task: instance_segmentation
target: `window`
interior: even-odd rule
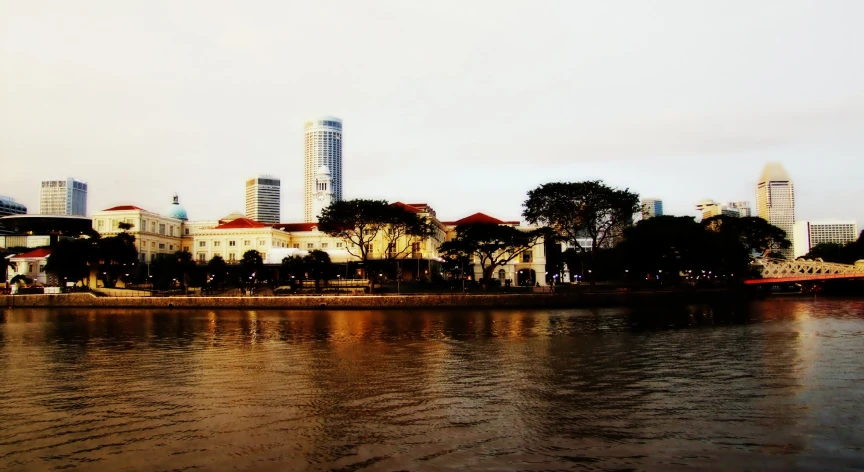
[[[526,250],[526,251],[522,253],[522,262],[525,263],[530,263],[532,258],[532,254],[530,250]]]
[[[190,233],[190,232],[189,228],[185,228],[185,235],[189,235]]]
[[[155,248],[156,247],[156,243],[157,242],[153,241],[151,243],[151,248]]]
[[[314,249],[314,244],[312,243],[307,243],[307,249]]]
[[[294,245],[293,243],[293,248],[299,249],[300,246],[299,243],[295,243]]]
[[[155,233],[156,231],[156,222],[151,222],[151,232]]]
[[[170,236],[174,237],[174,227],[172,226],[168,229],[170,230],[169,232]]]
[[[199,247],[206,247],[206,241],[199,241]]]
[[[44,264],[40,264],[39,267],[39,271],[40,273],[44,273],[45,271],[45,266]]]
[[[169,245],[169,250],[173,251],[173,245]]]
[[[260,246],[264,246],[266,243],[267,242],[263,240],[259,240],[258,245]]]
[[[229,263],[230,262],[235,262],[236,260],[236,254],[234,253],[230,253],[228,256]]]
[[[244,240],[244,246],[249,246],[251,245],[251,241],[249,240]]]
[[[97,221],[97,229],[102,230],[104,226],[104,220],[100,220],[102,219],[98,220]]]
[[[145,253],[141,253],[140,256],[140,261],[142,262],[146,262],[146,255]]]
[[[218,247],[221,246],[221,241],[214,241],[213,245],[214,247]]]
[[[337,248],[341,248],[343,247],[343,243],[341,242],[337,242],[336,245]]]
[[[160,224],[159,227],[159,234],[164,235],[165,235],[166,227],[166,225],[164,224]]]
[[[184,253],[185,252],[189,252],[190,248],[191,247],[185,246],[183,248]]]
[[[231,247],[235,247],[236,243],[236,241],[230,240],[232,241],[228,241],[228,246]]]
[[[200,252],[198,254],[198,261],[201,262],[205,262],[206,260],[206,253]]]
[[[165,244],[164,243],[160,243],[159,245],[159,249],[162,250],[166,249],[165,248]]]
[[[328,243],[321,243],[321,248],[323,249],[327,249],[328,247]]]

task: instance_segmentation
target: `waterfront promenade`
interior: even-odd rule
[[[404,295],[354,295],[230,296],[157,296],[125,297],[97,296],[91,293],[16,295],[0,295],[0,307],[77,307],[106,308],[241,308],[270,309],[319,309],[323,308],[372,309],[437,307],[444,308],[560,308],[633,305],[664,303],[707,303],[728,300],[733,297],[745,297],[744,293],[726,290],[694,291],[619,291],[564,293],[520,294],[426,294]]]

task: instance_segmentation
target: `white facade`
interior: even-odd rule
[[[780,162],[770,162],[765,165],[756,189],[758,216],[769,222],[770,224],[786,231],[788,239],[792,240],[794,246],[795,202],[794,193],[794,186],[788,173]],[[794,255],[793,249],[780,251],[788,258]]]
[[[69,178],[64,180],[50,180],[41,182],[40,201],[40,214],[47,215],[67,215],[86,216],[87,210],[87,195],[88,187],[86,182],[79,181],[73,178]]]
[[[332,179],[331,174],[327,166],[322,166],[316,171],[315,186],[315,193],[313,201],[313,221],[317,221],[321,213],[322,209],[328,207],[333,200],[332,185]]]
[[[246,180],[246,217],[259,222],[274,224],[280,222],[281,194],[281,183],[278,178],[270,176],[260,176]]]
[[[342,121],[334,117],[324,117],[319,119],[312,120],[305,122],[304,146],[304,222],[314,222],[316,215],[314,205],[316,194],[316,186],[317,170],[324,166],[328,168],[331,174],[332,197],[334,201],[342,201]]]
[[[852,220],[834,220],[830,221],[801,221],[794,224],[793,238],[794,256],[796,258],[806,255],[814,246],[824,243],[834,243],[842,245],[856,241],[858,237],[858,231],[856,222]]]
[[[752,212],[750,202],[746,201],[739,201],[735,202],[730,202],[726,203],[726,206],[737,210],[740,217],[752,217]]]
[[[128,223],[133,227],[124,231],[135,238],[135,246],[139,253],[139,262],[151,263],[159,254],[172,254],[177,251],[181,250],[181,239],[183,227],[183,220],[163,216],[129,204],[108,209],[92,214],[93,228],[103,237],[115,236],[124,230],[119,228],[120,223]]]
[[[36,283],[44,285],[48,283],[48,276],[45,270],[48,258],[52,250],[43,248],[21,254],[7,257],[9,264],[7,268],[6,280],[9,281],[17,275],[21,275],[26,277]]]
[[[642,219],[648,219],[657,216],[661,216],[664,214],[663,207],[663,200],[656,198],[646,198],[641,200],[642,212]]]

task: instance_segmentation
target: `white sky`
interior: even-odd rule
[[[694,205],[702,199],[755,201],[755,183],[766,160],[782,160],[796,184],[798,219],[853,218],[864,221],[864,1],[520,1],[440,0],[430,1],[89,1],[0,0],[0,191],[38,212],[39,181],[72,176],[89,182],[89,211],[124,203],[164,212],[176,190],[191,219],[211,219],[244,208],[244,178],[265,172],[282,178],[282,221],[302,221],[303,122],[308,118],[330,114],[344,119],[344,196],[430,203],[445,221],[480,211],[505,219],[519,219],[526,192],[544,181],[598,179],[664,200],[667,213],[695,215]]]

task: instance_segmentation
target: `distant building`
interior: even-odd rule
[[[646,198],[641,200],[642,212],[642,219],[648,219],[652,217],[659,216],[663,216],[663,200],[656,198]]]
[[[333,201],[341,201],[343,196],[342,191],[342,121],[334,117],[325,117],[313,120],[305,122],[304,146],[304,222],[312,222],[316,221],[315,205],[314,201],[317,195],[316,184],[319,177],[317,173],[323,166],[329,170],[331,183]]]
[[[278,178],[270,176],[260,176],[246,180],[246,218],[264,223],[275,224],[280,222],[281,192],[281,183]]]
[[[751,217],[752,213],[751,209],[750,202],[746,201],[740,201],[736,202],[730,202],[726,203],[726,207],[737,209],[740,217]]]
[[[64,180],[50,180],[41,182],[40,203],[40,214],[48,215],[87,216],[87,197],[88,187],[87,183],[71,178]]]
[[[92,221],[93,228],[103,237],[110,237],[125,232],[134,237],[137,251],[138,250],[140,262],[150,263],[160,254],[172,254],[181,249],[182,228],[184,221],[171,215],[167,216],[152,212],[133,205],[119,205],[93,214]],[[122,222],[131,225],[130,229],[124,230],[119,227]]]
[[[92,222],[90,218],[78,216],[27,214],[0,217],[0,247],[9,248],[36,248],[46,246],[54,246],[59,240],[77,238],[83,235],[88,235],[92,233]]]
[[[759,179],[756,189],[758,216],[766,220],[772,225],[784,230],[787,234],[787,238],[794,240],[793,232],[795,221],[795,209],[794,186],[788,173],[782,164],[778,162],[769,162],[765,166]],[[787,258],[793,257],[794,249],[788,249],[780,252]]]
[[[739,208],[731,207],[728,204],[716,202],[712,200],[703,200],[696,205],[696,210],[702,212],[702,219],[707,219],[716,216],[722,216],[738,217],[742,216]]]
[[[29,279],[34,283],[45,285],[49,283],[49,277],[46,271],[47,260],[51,253],[51,248],[36,248],[34,250],[8,257],[9,264],[7,268],[6,280],[11,281],[15,276],[20,275]]]
[[[329,170],[326,166],[322,166],[316,171],[315,190],[315,197],[313,201],[313,220],[317,221],[323,209],[329,206],[332,202],[334,197],[332,190],[331,174]]]
[[[27,214],[27,208],[10,197],[0,196],[0,217],[14,215],[23,214]]]
[[[794,223],[794,229],[791,238],[793,240],[794,256],[796,258],[806,255],[814,246],[824,243],[834,243],[842,245],[856,241],[858,237],[858,231],[856,222],[851,220],[835,220],[831,221],[802,221]]]

